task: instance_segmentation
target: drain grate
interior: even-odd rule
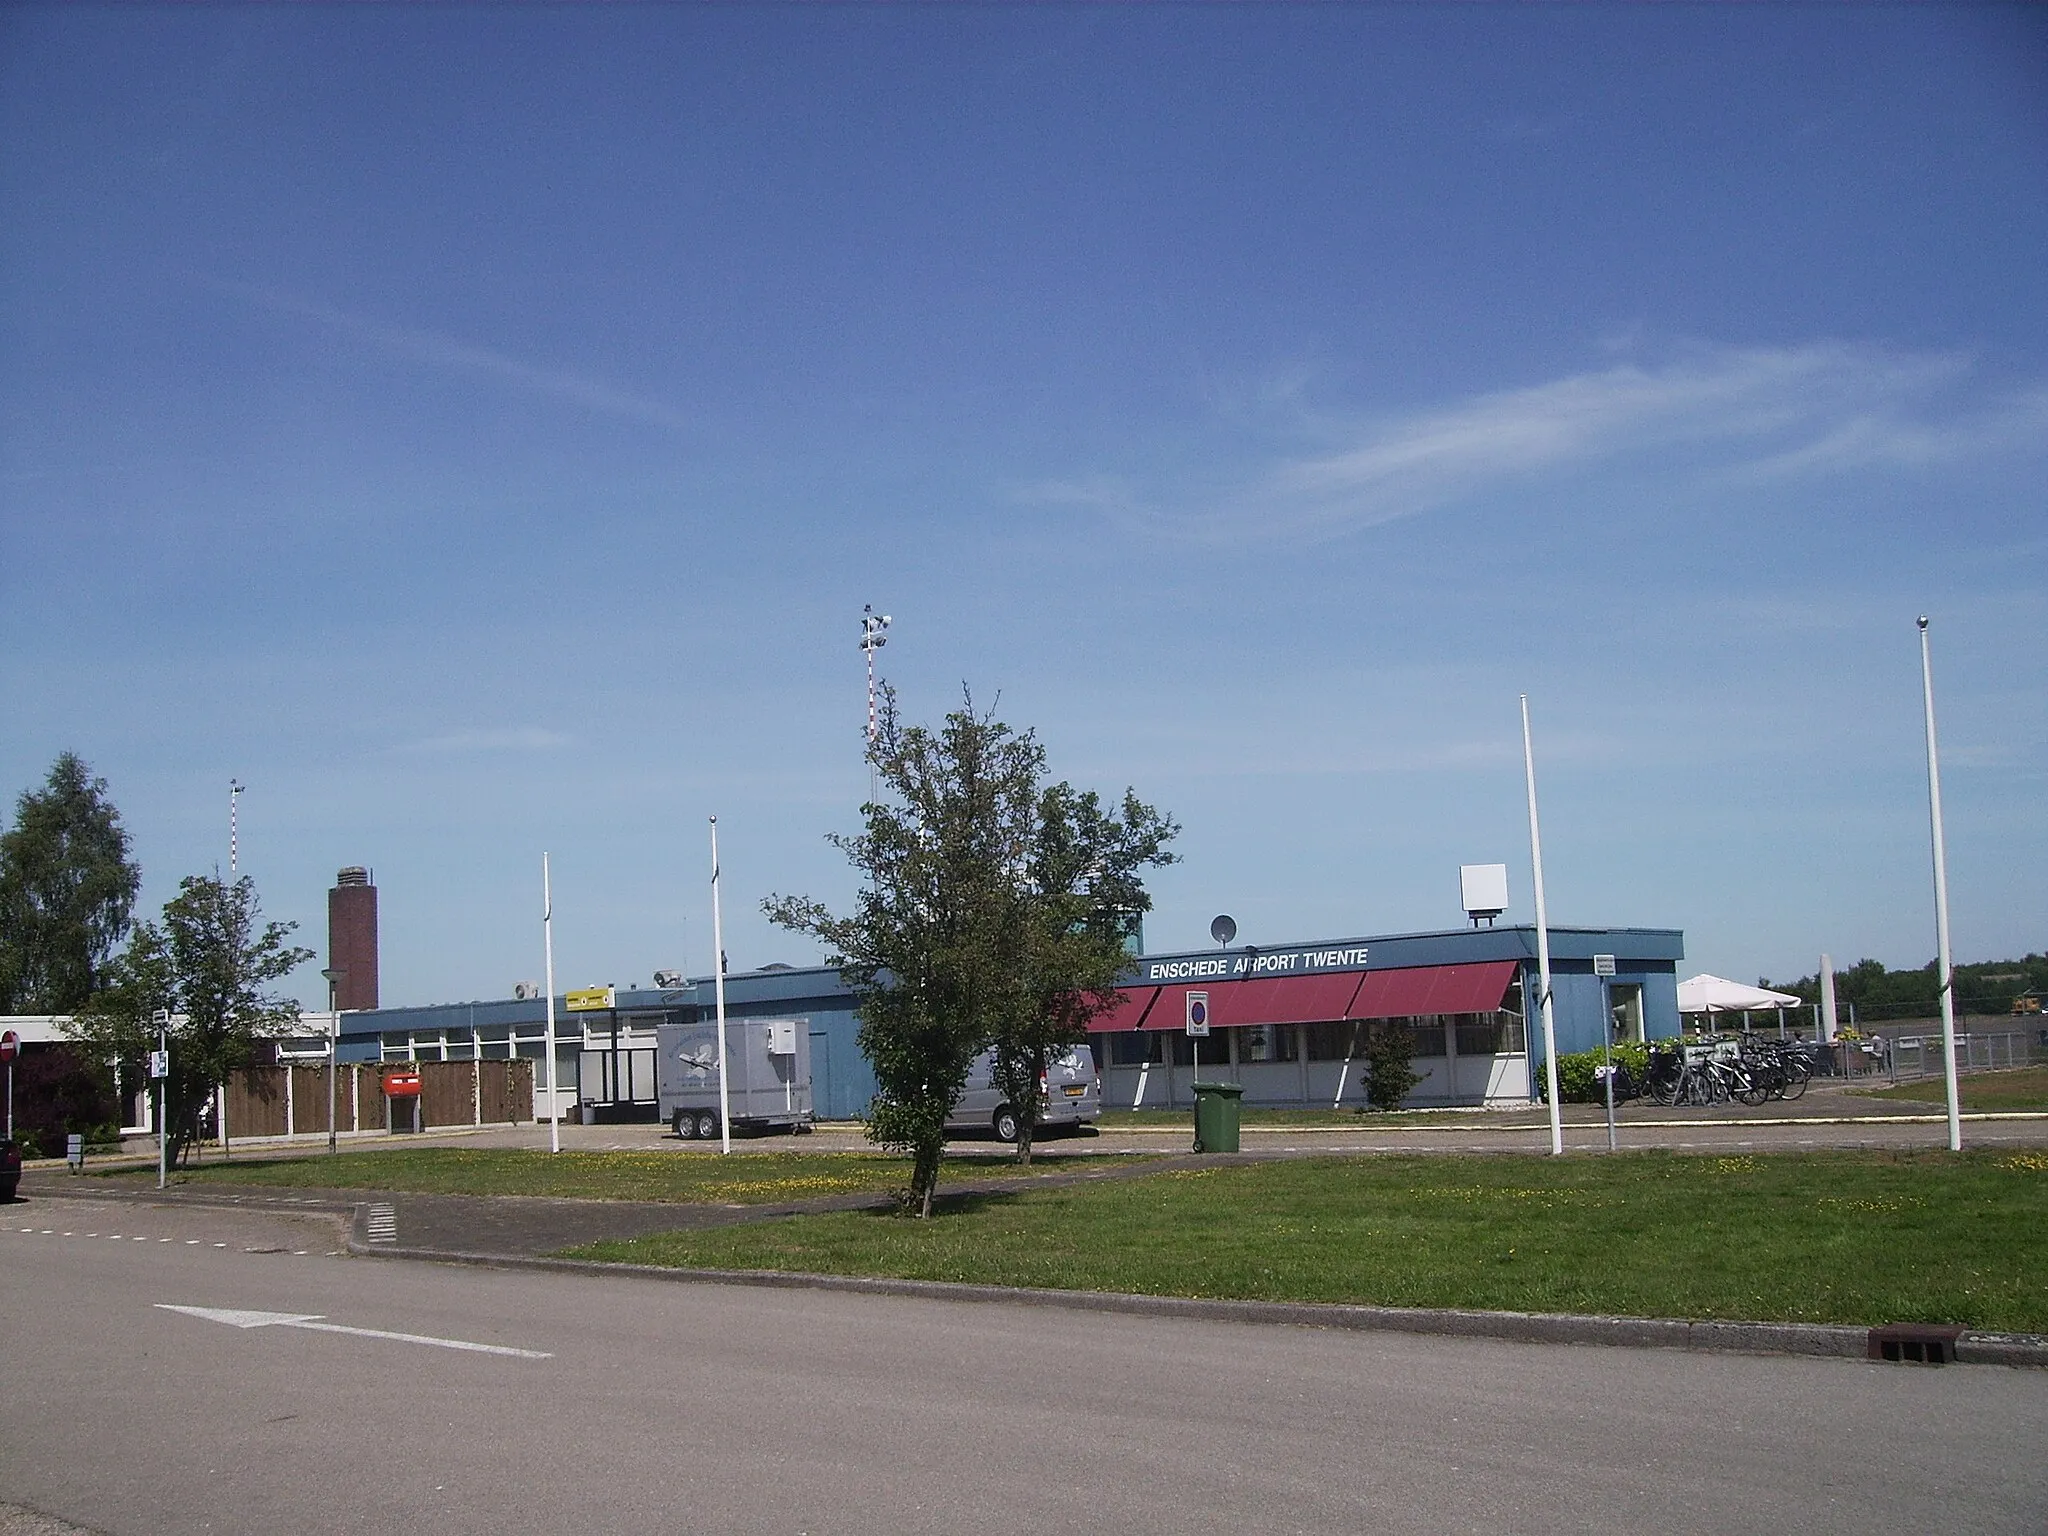
[[[1870,1329],[1868,1337],[1867,1356],[1872,1361],[1934,1365],[1954,1364],[1956,1343],[1964,1329],[1959,1326],[1918,1324],[1891,1324]]]
[[[372,1204],[368,1210],[367,1225],[368,1240],[373,1243],[397,1243],[397,1225],[395,1207],[390,1204]]]

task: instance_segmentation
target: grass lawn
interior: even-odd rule
[[[2048,1067],[2029,1067],[2006,1070],[1960,1074],[1958,1081],[1961,1108],[1966,1111],[1990,1112],[2005,1111],[2048,1111]],[[1881,1089],[1859,1091],[1866,1097],[1942,1105],[1946,1103],[1945,1081],[1939,1076]]]
[[[683,1203],[763,1204],[855,1193],[877,1193],[908,1186],[908,1159],[879,1153],[736,1152],[729,1157],[668,1151],[595,1152],[423,1147],[345,1151],[334,1156],[244,1157],[198,1165],[176,1175],[182,1183],[487,1195],[514,1195]],[[1021,1181],[1074,1168],[1074,1159],[1035,1153],[1031,1168],[1019,1168],[1005,1151],[946,1158],[940,1180],[1015,1178]]]
[[[2004,1330],[2048,1331],[2048,1153],[1979,1151],[1962,1154],[1857,1152],[1709,1157],[1652,1152],[1568,1159],[1391,1157],[1308,1159],[1163,1172],[1151,1177],[969,1197],[932,1222],[866,1212],[808,1216],[578,1248],[572,1256],[633,1263],[837,1273],[1172,1295],[1726,1319],[1844,1322],[1933,1321]]]

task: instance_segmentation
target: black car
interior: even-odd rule
[[[0,1137],[0,1202],[11,1201],[16,1197],[23,1161],[19,1144],[10,1139]]]

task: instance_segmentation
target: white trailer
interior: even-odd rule
[[[798,1132],[808,1131],[813,1117],[808,1020],[799,1019],[728,1019],[726,1024],[727,1098],[733,1130],[785,1128]],[[718,1139],[720,1103],[718,1027],[714,1019],[695,1023],[662,1024],[657,1031],[656,1072],[660,1116],[683,1139]]]

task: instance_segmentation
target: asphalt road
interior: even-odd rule
[[[0,1500],[103,1532],[419,1529],[490,1532],[688,1528],[737,1532],[1382,1531],[2039,1532],[2048,1526],[2048,1373],[1523,1344],[1083,1314],[1037,1308],[347,1260],[331,1219],[242,1210],[118,1205],[50,1198],[0,1209]],[[163,1309],[164,1305],[273,1312],[370,1335],[279,1324],[244,1328]],[[548,1359],[457,1350],[388,1333],[547,1353]]]

